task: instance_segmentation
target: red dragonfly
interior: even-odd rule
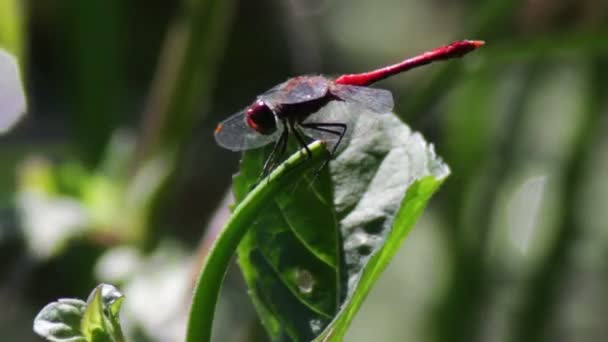
[[[391,92],[387,90],[369,87],[369,85],[399,73],[436,61],[460,57],[484,45],[484,41],[474,40],[461,40],[429,51],[395,64],[365,73],[342,75],[334,80],[321,76],[302,76],[294,77],[278,85],[261,95],[249,106],[220,123],[215,130],[215,139],[219,145],[233,151],[253,149],[275,142],[274,147],[264,165],[262,175],[266,175],[284,155],[287,145],[289,134],[293,135],[301,146],[310,154],[303,135],[317,140],[332,134],[337,140],[333,145],[330,157],[334,155],[348,128],[345,122],[328,122],[324,120],[306,121],[312,114],[318,112],[331,101],[342,101],[357,105],[369,111],[380,114],[391,112],[393,108],[393,100]]]

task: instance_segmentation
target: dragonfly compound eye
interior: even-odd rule
[[[274,114],[268,106],[262,101],[255,101],[246,111],[246,121],[247,125],[256,131],[262,134],[272,134],[277,129]]]

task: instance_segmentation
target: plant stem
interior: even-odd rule
[[[199,342],[210,341],[215,308],[223,280],[230,263],[232,256],[251,224],[256,218],[259,212],[278,191],[288,184],[316,166],[329,156],[323,142],[317,141],[308,146],[311,154],[309,160],[306,152],[300,150],[278,167],[265,179],[258,184],[236,208],[212,247],[203,266],[194,289],[192,305],[190,310],[186,341],[191,342]]]

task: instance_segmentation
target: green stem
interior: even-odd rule
[[[223,280],[235,250],[260,211],[279,190],[311,169],[328,157],[325,145],[321,142],[317,141],[308,146],[311,153],[310,159],[304,151],[300,151],[291,156],[288,160],[275,169],[268,178],[261,181],[245,198],[235,209],[222,231],[217,238],[208,255],[200,273],[194,290],[193,299],[190,311],[186,341],[191,342],[199,342],[210,341],[215,308]]]

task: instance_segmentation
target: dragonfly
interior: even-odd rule
[[[332,115],[326,115],[326,120],[321,110],[333,101],[340,101],[357,106],[369,112],[381,114],[392,112],[394,104],[392,94],[389,90],[369,87],[374,83],[411,69],[437,61],[461,57],[484,45],[484,40],[460,40],[434,49],[404,60],[398,63],[363,73],[341,75],[334,79],[317,75],[308,75],[293,77],[260,95],[247,107],[218,124],[215,130],[215,140],[220,146],[233,151],[241,151],[258,148],[274,142],[274,146],[264,164],[261,177],[267,175],[284,156],[288,143],[289,136],[293,136],[310,157],[305,137],[315,140],[333,136],[335,139],[328,158],[321,167],[322,169],[336,153],[349,128],[347,122],[336,122]],[[322,115],[314,115],[314,120],[309,120],[317,111]]]

